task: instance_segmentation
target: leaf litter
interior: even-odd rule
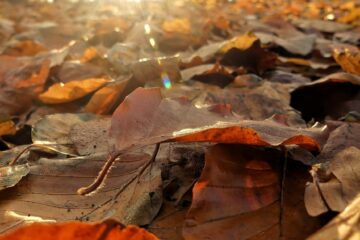
[[[321,239],[357,239],[359,226],[357,202],[359,197],[359,94],[359,5],[354,1],[240,1],[193,0],[185,1],[134,2],[92,1],[5,1],[0,2],[0,204],[0,231],[5,239],[21,238],[24,234],[46,239],[50,233],[69,239],[85,239],[91,235],[96,239],[132,238],[137,239],[158,239],[153,235],[137,227],[121,225],[139,225],[162,239]],[[34,222],[59,224],[42,225]],[[94,222],[86,225],[78,221]]]

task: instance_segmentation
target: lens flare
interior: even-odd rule
[[[166,89],[170,89],[172,86],[170,79],[167,73],[162,73],[161,76],[163,84]]]

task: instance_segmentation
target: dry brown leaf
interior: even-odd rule
[[[75,138],[72,134],[72,128],[77,124],[83,122],[89,122],[89,121],[97,118],[96,115],[83,113],[77,114],[63,113],[65,114],[51,114],[47,115],[39,120],[33,124],[31,133],[32,140],[34,144],[46,145],[60,152],[71,155],[78,155],[79,152],[75,150],[74,144],[78,144],[71,139]]]
[[[2,196],[0,200],[0,232],[8,231],[30,222],[61,222],[75,220],[96,221],[111,217],[127,224],[145,225],[150,223],[161,207],[162,195],[160,170],[158,165],[154,164],[145,170],[141,176],[137,178],[138,170],[152,157],[144,153],[130,153],[124,155],[117,161],[108,177],[108,181],[104,187],[97,192],[87,197],[81,196],[76,193],[77,189],[90,183],[97,176],[98,170],[103,165],[106,155],[100,154],[83,157],[61,159],[53,159],[43,158],[31,164],[28,176],[21,181],[14,187],[2,190]],[[131,179],[136,180],[130,183]],[[127,189],[123,190],[126,185]]]
[[[220,114],[212,112],[205,108],[197,108],[191,105],[189,101],[182,99],[177,100],[163,98],[159,88],[153,88],[147,89],[139,88],[133,92],[122,102],[113,115],[109,134],[111,138],[109,141],[120,153],[126,149],[167,141],[198,142],[238,143],[265,146],[276,146],[281,145],[296,144],[315,151],[319,150],[322,139],[327,132],[320,129],[300,129],[288,127],[270,120],[261,122],[248,120],[241,120],[234,116],[228,116],[224,117]]]
[[[45,92],[39,95],[39,99],[44,103],[50,104],[54,104],[65,103],[73,101],[83,97],[95,91],[110,81],[103,78],[92,78],[90,79],[76,81],[72,81],[65,83],[57,83],[53,85]]]
[[[329,240],[355,240],[360,239],[360,233],[358,230],[360,227],[360,208],[359,210],[360,202],[360,194],[358,194],[350,204],[337,216],[333,220],[307,239],[310,240],[326,239]]]
[[[85,107],[84,110],[86,112],[103,115],[106,114],[110,114],[112,109],[113,109],[114,105],[122,94],[127,85],[129,80],[124,80],[122,81],[113,83],[103,87],[96,92],[89,101]]]
[[[341,211],[350,203],[360,190],[360,186],[358,181],[359,177],[358,173],[360,168],[359,161],[357,161],[360,155],[360,145],[358,139],[360,132],[360,125],[356,123],[343,123],[331,133],[321,153],[317,158],[317,161],[321,163],[314,166],[312,172],[313,178],[313,182],[308,184],[305,193],[305,203],[309,214],[316,216],[329,210],[336,211]]]
[[[185,221],[183,233],[186,240],[199,239],[279,239],[283,237],[287,239],[303,239],[321,226],[319,221],[307,215],[302,201],[303,197],[304,184],[306,177],[306,168],[297,165],[289,166],[285,186],[283,207],[280,203],[280,192],[281,188],[280,179],[280,169],[279,163],[282,158],[281,153],[273,149],[265,149],[239,145],[214,145],[205,155],[206,164],[200,178],[193,189],[193,200]]]
[[[114,220],[109,219],[102,222],[89,224],[90,223],[73,222],[50,224],[38,223],[23,227],[13,232],[6,235],[0,236],[0,240],[25,240],[30,238],[36,240],[61,240],[65,239],[70,240],[99,240],[97,239],[107,240],[159,240],[156,236],[148,232],[144,229],[134,226],[125,226]]]

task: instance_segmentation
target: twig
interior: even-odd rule
[[[94,181],[93,183],[86,187],[79,188],[77,191],[78,194],[83,195],[87,195],[97,190],[99,187],[104,181],[116,159],[121,155],[121,153],[119,154],[109,154],[105,164],[97,177]],[[129,181],[123,186],[118,194],[119,194],[129,186],[137,177],[142,175],[142,174],[145,170],[155,159],[159,149],[160,143],[157,143],[152,156],[150,160],[143,166],[137,175],[136,175]]]
[[[37,148],[49,150],[53,151],[57,151],[50,147],[52,145],[37,144],[33,144],[31,145],[30,145],[23,149],[9,164],[9,166],[14,166],[19,159],[24,153],[28,151],[32,148]]]

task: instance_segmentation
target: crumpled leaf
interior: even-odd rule
[[[90,221],[96,221],[111,217],[126,224],[130,223],[140,225],[149,224],[159,211],[162,202],[161,173],[159,166],[154,164],[147,168],[139,178],[137,175],[140,168],[151,158],[150,154],[133,152],[125,154],[114,164],[112,171],[108,176],[106,185],[90,196],[85,197],[77,194],[76,190],[81,187],[90,184],[97,175],[106,158],[106,154],[98,154],[81,157],[52,159],[44,158],[30,164],[30,173],[14,187],[3,190],[0,202],[0,232],[8,231],[30,222],[55,221],[59,222],[75,220]]]
[[[319,156],[317,156],[317,160],[320,164],[314,165],[312,170],[313,182],[307,185],[305,193],[305,202],[307,210],[311,216],[316,216],[329,210],[336,211],[341,211],[350,203],[360,190],[358,171],[360,167],[358,159],[360,155],[360,145],[358,140],[358,136],[360,133],[360,127],[355,123],[343,123],[330,134],[328,140]]]
[[[159,240],[156,236],[136,226],[125,226],[114,220],[109,219],[103,222],[88,224],[90,223],[73,222],[50,224],[38,223],[23,227],[13,232],[6,235],[0,236],[0,240],[23,240],[28,239],[31,235],[31,239],[52,240],[68,239],[69,240],[95,240],[99,239],[108,240]]]
[[[360,228],[360,220],[359,216],[360,208],[359,210],[360,202],[360,193],[354,199],[342,212],[326,225],[321,229],[314,234],[309,237],[308,240],[326,239],[329,240],[356,240],[360,238],[360,232],[356,230]]]
[[[357,51],[350,51],[347,49],[335,49],[333,53],[333,56],[337,63],[341,66],[344,71],[351,73],[356,74],[360,77],[360,52],[358,48]]]
[[[289,167],[284,191],[284,206],[280,206],[280,174],[278,164],[282,157],[280,153],[273,149],[264,149],[241,145],[228,145],[220,144],[212,147],[205,153],[205,166],[201,175],[193,190],[193,199],[184,224],[183,233],[186,240],[199,239],[279,239],[282,237],[288,239],[303,239],[321,226],[319,220],[308,216],[301,201],[304,181],[306,170],[296,165]]]
[[[4,189],[9,188],[14,186],[25,176],[30,172],[30,167],[26,164],[21,164],[23,165],[11,166],[1,167],[0,170],[0,191]]]
[[[110,130],[110,145],[114,146],[117,151],[121,152],[132,147],[137,147],[167,141],[194,142],[207,142],[238,143],[265,146],[295,144],[300,145],[311,150],[318,150],[320,146],[324,132],[319,129],[299,129],[288,127],[270,120],[260,122],[248,120],[241,120],[234,116],[228,116],[225,118],[220,114],[215,113],[203,108],[197,108],[193,106],[186,100],[177,100],[163,98],[159,88],[154,88],[146,89],[138,88],[125,99],[116,110],[113,115]]]
[[[51,104],[67,103],[81,98],[95,91],[110,81],[103,78],[92,78],[90,79],[82,80],[76,81],[76,80],[65,83],[57,83],[53,85],[45,92],[39,95],[39,99],[44,103]]]

